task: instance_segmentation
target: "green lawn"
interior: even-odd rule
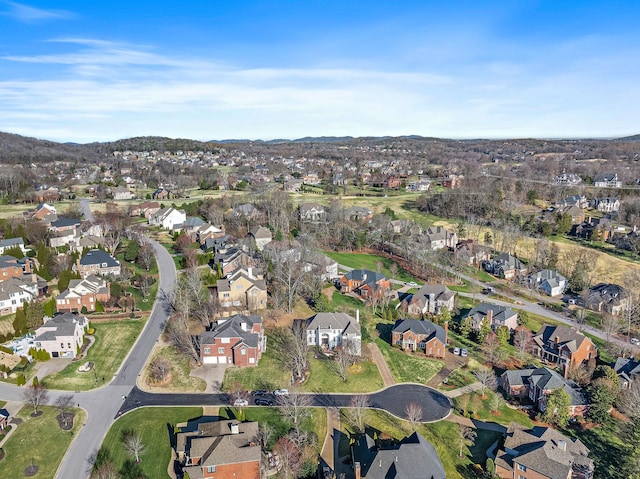
[[[95,329],[95,343],[89,348],[86,358],[70,364],[63,370],[45,378],[40,378],[49,389],[59,389],[76,391],[92,389],[96,387],[94,371],[80,373],[77,368],[87,361],[93,362],[99,385],[109,382],[120,366],[144,326],[146,320],[121,320],[117,321],[91,324]]]
[[[135,304],[137,309],[147,312],[152,310],[155,300],[158,288],[158,282],[156,278],[156,282],[149,288],[149,293],[145,301],[139,289],[133,286],[127,287],[127,292],[131,293],[135,300]]]
[[[463,279],[463,285],[451,285],[447,287],[453,291],[471,293],[477,293],[481,292],[482,288],[475,284]]]
[[[524,316],[520,315],[521,311],[515,308],[514,309],[520,316],[520,321],[522,325],[523,325],[535,333],[536,333],[541,329],[544,324],[559,326],[566,326],[565,324],[547,317],[535,314],[529,312],[525,312]]]
[[[108,451],[111,458],[119,469],[130,456],[125,451],[121,441],[121,432],[126,429],[131,429],[140,435],[145,448],[140,464],[143,472],[147,477],[154,479],[168,478],[167,470],[171,455],[171,439],[170,434],[177,423],[188,421],[202,416],[202,408],[197,407],[149,408],[144,407],[133,411],[121,417],[112,425],[103,442],[102,447]]]
[[[479,393],[472,393],[453,399],[457,410],[462,416],[463,412],[460,407],[461,399],[466,396],[469,400],[467,407],[468,416],[488,422],[495,422],[499,424],[509,425],[512,421],[530,428],[534,425],[528,415],[518,410],[509,407],[503,400],[500,406],[496,412],[490,410],[490,404],[492,393],[487,393],[484,400]]]
[[[369,392],[376,391],[383,388],[384,384],[377,368],[375,364],[370,361],[364,360],[359,362],[356,366],[361,366],[365,369],[355,374],[347,373],[347,381],[343,382],[341,378],[331,369],[332,360],[319,360],[311,357],[311,373],[308,380],[303,386],[304,390],[310,392],[324,392],[329,391],[333,392],[356,393]]]
[[[415,355],[411,355],[397,349],[392,348],[388,343],[379,338],[375,340],[382,353],[396,382],[410,382],[423,384],[427,382],[444,367],[444,362],[439,360],[422,357]]]
[[[389,268],[395,262],[388,258],[376,255],[355,253],[338,253],[325,250],[325,254],[336,261],[340,264],[355,269],[367,269],[373,271],[377,271],[379,261],[382,265],[380,272],[389,278],[407,282],[412,281],[416,281],[416,279],[398,265],[398,273],[396,277],[392,277]]]
[[[60,430],[56,417],[58,413],[56,408],[44,406],[40,408],[44,414],[35,418],[31,417],[32,408],[25,406],[16,416],[24,421],[22,422],[3,447],[6,454],[5,458],[0,462],[0,477],[6,478],[15,477],[23,477],[23,472],[25,468],[31,465],[32,458],[39,468],[36,479],[54,478],[56,471],[74,436],[78,432],[85,420],[85,412],[79,409],[72,409],[75,414],[73,429],[69,431]]]
[[[187,356],[178,352],[173,346],[167,345],[162,345],[155,348],[152,354],[153,359],[160,356],[169,361],[171,368],[171,382],[166,385],[166,391],[199,392],[205,391],[207,382],[200,378],[190,376],[191,369],[189,365],[190,361]],[[148,382],[148,374],[146,369],[144,375],[141,379]]]
[[[356,309],[361,309],[361,314],[366,307],[362,301],[351,296],[340,293],[337,289],[332,294],[330,305],[331,309],[337,311],[344,312],[348,314],[354,315]]]
[[[262,356],[257,367],[230,367],[226,369],[222,386],[223,391],[228,391],[234,388],[236,383],[243,385],[246,390],[252,390],[261,389],[272,390],[288,386],[291,373],[280,363],[274,355],[273,349],[268,348]]]

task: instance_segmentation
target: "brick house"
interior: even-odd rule
[[[39,203],[33,211],[32,216],[35,219],[42,220],[49,216],[53,216],[57,215],[55,207],[46,203]]]
[[[0,255],[0,282],[12,278],[19,278],[26,274],[32,274],[37,268],[37,260],[26,257],[19,259],[9,255]]]
[[[405,350],[416,351],[421,348],[427,356],[444,359],[446,351],[448,326],[445,324],[444,328],[428,320],[398,319],[392,329],[391,338],[391,344],[396,345]]]
[[[155,201],[151,202],[143,202],[139,204],[135,205],[131,205],[129,208],[129,216],[143,216],[148,219],[150,215],[155,213],[161,209],[159,203]]]
[[[359,269],[346,272],[340,279],[340,291],[343,293],[355,293],[364,299],[379,298],[387,294],[391,289],[390,281],[382,274],[368,270]]]
[[[496,472],[497,476],[503,479],[592,479],[594,475],[594,465],[592,460],[588,458],[589,450],[579,439],[566,436],[555,430],[547,427],[538,426],[528,429],[512,422],[504,433],[504,438],[499,442],[495,460]]]
[[[257,315],[249,316],[235,315],[228,318],[219,319],[210,331],[203,332],[200,336],[200,355],[202,364],[227,364],[241,367],[257,365],[262,354],[266,349],[266,338],[263,333],[261,316]]]
[[[558,389],[564,389],[570,397],[570,401],[569,412],[572,417],[577,416],[582,416],[587,412],[588,404],[586,397],[582,389],[574,382],[564,378],[555,371],[545,367],[532,369],[507,370],[501,375],[502,386],[506,393],[512,397],[527,398],[531,400],[540,412],[545,410],[547,397],[554,391]]]
[[[56,308],[58,312],[63,312],[76,313],[81,312],[84,306],[87,312],[95,312],[97,301],[104,303],[108,301],[110,297],[110,284],[103,279],[93,275],[91,275],[83,279],[78,279],[70,280],[68,288],[56,297]]]
[[[433,314],[439,314],[445,307],[450,311],[454,311],[455,307],[455,293],[444,285],[438,285],[424,284],[414,295],[409,295],[401,302],[400,307],[410,315]]]
[[[259,427],[257,422],[246,422],[242,423],[236,420],[222,420],[220,421],[199,423],[196,431],[180,432],[176,434],[176,460],[180,466],[183,473],[192,479],[224,479],[228,478],[261,479],[260,465],[262,457],[262,451],[257,440]]]
[[[83,279],[91,275],[98,275],[109,276],[107,275],[119,276],[121,268],[120,263],[108,253],[99,249],[95,249],[88,252],[78,260],[73,269],[79,272]]]
[[[527,274],[527,269],[520,260],[509,253],[503,253],[490,260],[482,262],[482,265],[484,270],[495,276],[508,280]]]
[[[84,333],[88,325],[87,317],[69,313],[65,313],[60,315],[56,315],[52,318],[44,317],[44,325],[37,329],[35,333],[34,346],[38,349],[43,349],[50,353],[53,358],[61,357],[66,358],[71,358],[75,357],[78,348],[82,345],[83,341]]]
[[[544,325],[541,329],[533,338],[533,354],[543,360],[555,364],[560,367],[566,377],[568,377],[568,372],[572,368],[597,357],[597,349],[593,342],[582,333],[572,328],[564,326],[556,326]]]

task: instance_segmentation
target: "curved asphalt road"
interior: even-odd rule
[[[406,418],[406,408],[408,404],[417,403],[422,407],[423,415],[422,422],[435,422],[445,418],[452,412],[452,405],[449,398],[435,389],[423,385],[406,383],[395,385],[380,391],[367,395],[373,408],[384,410],[399,418]],[[178,393],[171,393],[161,394],[144,392],[135,386],[118,412],[118,416],[142,406],[230,406],[231,400],[228,394]],[[311,397],[313,407],[349,408],[352,394],[313,393]],[[273,396],[268,395],[268,399],[276,400]]]

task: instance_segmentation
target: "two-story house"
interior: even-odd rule
[[[78,348],[82,346],[84,334],[88,324],[87,318],[85,316],[69,313],[64,313],[50,318],[45,316],[44,321],[44,325],[36,330],[34,344],[36,348],[46,350],[54,358],[60,357],[65,358],[71,358],[75,356]]]
[[[545,367],[532,369],[507,370],[501,375],[502,386],[506,393],[513,397],[528,398],[535,404],[539,411],[544,411],[546,407],[546,402],[549,395],[554,391],[558,389],[564,389],[570,397],[569,414],[572,416],[583,416],[586,412],[588,405],[587,399],[583,391],[575,382],[564,378],[554,370]]]
[[[211,330],[205,332],[200,335],[200,356],[202,364],[224,364],[242,367],[257,365],[262,354],[266,349],[266,338],[263,333],[262,322],[262,317],[258,315],[245,316],[236,314],[227,318],[222,318],[212,325]]]
[[[150,201],[148,202],[143,202],[139,204],[135,205],[131,205],[129,208],[129,216],[143,216],[148,219],[150,215],[156,212],[161,209],[159,203],[155,201]]]
[[[391,335],[391,344],[396,345],[403,349],[412,351],[423,350],[426,356],[441,358],[445,358],[447,342],[448,324],[442,327],[428,320],[400,319],[395,322]]]
[[[622,188],[622,181],[619,180],[617,173],[606,173],[604,174],[598,175],[593,179],[595,187],[606,188]]]
[[[0,315],[15,313],[17,309],[22,308],[24,301],[28,303],[37,297],[39,293],[36,274],[30,275],[23,275],[19,277],[14,277],[0,282]]]
[[[19,259],[9,255],[0,255],[0,282],[12,278],[19,278],[26,274],[32,274],[37,268],[37,260],[34,258],[30,258],[26,257]]]
[[[360,269],[355,269],[344,274],[339,280],[340,289],[342,293],[353,293],[357,294],[362,298],[366,300],[384,297],[391,289],[390,281],[382,274],[368,270]]]
[[[480,330],[485,321],[493,330],[505,325],[510,331],[518,327],[518,317],[517,313],[508,307],[487,303],[481,303],[470,310],[467,316],[470,322],[471,327],[475,330]]]
[[[505,479],[592,479],[594,475],[594,462],[588,458],[589,450],[579,439],[566,436],[555,430],[547,427],[538,426],[528,429],[515,423],[511,423],[504,434],[504,438],[500,441],[495,458],[495,471],[498,477]]]
[[[400,307],[409,314],[417,316],[427,314],[437,315],[445,308],[453,312],[455,308],[455,293],[444,285],[439,285],[425,284],[416,293],[408,295],[401,302]]]
[[[527,278],[528,283],[531,288],[540,290],[549,296],[557,296],[563,294],[569,286],[568,280],[556,270],[545,269],[538,272],[530,274]]]
[[[78,272],[79,272],[83,279],[91,275],[114,276],[119,276],[121,271],[121,266],[119,262],[108,253],[99,249],[95,249],[88,252],[78,260],[73,269]]]
[[[351,354],[357,355],[361,355],[361,329],[359,321],[359,310],[354,318],[344,313],[336,312],[332,313],[324,312],[317,313],[306,320],[304,324],[307,335],[307,344],[309,345],[331,350],[347,343]]]
[[[605,213],[610,213],[619,211],[620,207],[620,201],[616,198],[607,197],[599,199],[597,198],[593,201],[597,209]]]
[[[93,275],[89,275],[84,279],[74,279],[69,281],[68,288],[56,297],[56,308],[58,312],[71,312],[80,313],[84,307],[88,313],[96,310],[96,302],[106,303],[110,297],[110,285],[102,278]]]
[[[621,387],[626,389],[630,387],[632,383],[640,380],[640,359],[618,357],[613,367],[619,378]]]
[[[176,433],[176,445],[175,449],[177,461],[184,475],[194,479],[236,478],[241,479],[262,479],[261,470],[262,450],[257,440],[259,429],[258,422],[242,422],[235,420],[223,420],[212,422],[200,422],[196,431],[182,432]]]
[[[11,238],[5,239],[0,240],[0,255],[4,255],[5,251],[8,249],[19,248],[24,256],[27,254],[27,250],[26,250],[23,238],[19,237],[15,238]]]
[[[253,228],[249,231],[248,235],[254,242],[258,251],[262,251],[267,244],[271,242],[273,238],[271,231],[267,228],[260,226],[258,226]]]
[[[170,207],[168,208],[163,208],[149,215],[148,221],[149,225],[162,227],[163,229],[172,230],[181,225],[186,221],[186,215],[185,211]]]
[[[500,278],[509,280],[527,274],[527,269],[520,260],[509,253],[503,253],[490,260],[482,262],[483,269],[489,273]]]
[[[423,239],[426,245],[426,248],[430,250],[436,250],[448,248],[454,248],[458,241],[458,237],[455,232],[451,232],[440,226],[430,227],[424,232]]]
[[[227,276],[226,278],[218,280],[216,284],[219,304],[228,311],[234,311],[257,310],[265,309],[267,305],[267,288],[264,279],[260,279],[253,274],[253,268],[248,268],[247,270],[239,269]]]
[[[558,326],[544,325],[538,333],[533,338],[533,354],[543,360],[555,364],[560,367],[566,378],[570,369],[583,363],[597,356],[597,349],[593,342],[582,333],[572,328],[565,326]]]
[[[589,293],[585,302],[585,306],[589,309],[600,312],[607,312],[616,315],[620,314],[629,304],[629,299],[625,294],[624,288],[616,284],[606,283],[599,283],[589,289]]]
[[[302,222],[307,222],[316,223],[324,220],[326,216],[326,209],[322,206],[316,203],[302,203],[298,208],[299,217]]]

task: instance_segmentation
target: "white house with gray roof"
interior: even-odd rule
[[[467,317],[470,321],[471,327],[475,330],[480,330],[484,322],[486,321],[490,327],[494,330],[502,326],[505,326],[512,330],[518,327],[518,317],[515,311],[507,307],[486,303],[481,303],[469,311]]]
[[[530,274],[527,278],[530,287],[533,288],[539,289],[547,295],[550,296],[557,296],[562,294],[565,292],[569,285],[568,279],[555,270],[544,269],[538,272]]]
[[[400,305],[401,308],[406,309],[407,313],[412,315],[431,314],[439,314],[445,308],[452,312],[455,308],[455,293],[444,285],[425,284],[415,293],[404,298]]]
[[[21,250],[23,254],[27,253],[24,242],[23,238],[19,237],[17,238],[12,238],[0,240],[0,255],[3,255],[5,252],[5,250],[17,247]]]
[[[83,342],[84,333],[88,325],[87,317],[70,313],[65,313],[51,318],[45,316],[44,321],[44,325],[37,329],[34,345],[38,349],[46,350],[54,358],[71,358],[75,357],[78,348],[82,346]]]
[[[305,325],[307,333],[307,345],[321,347],[327,349],[334,349],[339,346],[348,341],[352,354],[361,355],[361,330],[359,320],[359,312],[356,313],[356,319],[344,313],[336,312],[332,313],[324,312],[320,312],[309,318],[305,321]]]
[[[175,209],[175,208],[170,207],[168,208],[163,208],[154,213],[149,216],[148,223],[153,226],[160,226],[164,229],[171,230],[184,223],[187,219],[185,211]]]

